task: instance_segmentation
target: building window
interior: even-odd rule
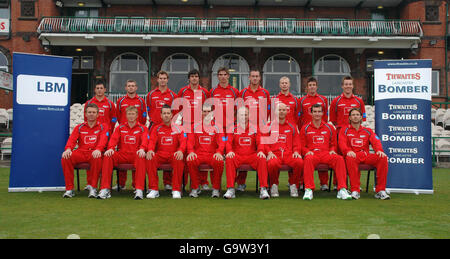
[[[439,81],[440,71],[438,70],[433,70],[432,73],[432,95],[434,96],[438,96],[439,94]]]
[[[147,64],[143,58],[138,55],[134,53],[123,53],[115,58],[111,64],[110,69],[110,91],[114,93],[124,93],[125,89],[124,88],[127,80],[131,79],[136,81],[138,86],[138,94],[146,94],[148,91],[148,68]]]
[[[430,5],[426,5],[425,10],[425,15],[426,21],[439,21],[439,6]]]
[[[263,73],[263,87],[268,90],[271,96],[280,93],[279,83],[280,77],[287,76],[290,80],[291,85],[290,92],[295,95],[300,95],[300,69],[299,65],[296,60],[289,56],[284,54],[279,54],[269,58],[264,64]]]
[[[0,70],[5,72],[9,72],[9,63],[7,58],[1,51],[0,54]]]
[[[33,0],[22,0],[21,3],[21,17],[27,17],[25,18],[35,17],[35,1]]]
[[[188,84],[188,78],[187,76],[189,71],[193,69],[199,69],[198,63],[190,55],[182,53],[177,53],[170,56],[165,59],[162,65],[161,70],[168,72],[169,76],[169,82],[168,84],[170,89],[176,93],[182,88]]]
[[[238,55],[234,54],[225,54],[217,59],[213,64],[212,75],[212,88],[216,88],[218,84],[217,71],[220,67],[225,67],[229,69],[230,75],[229,83],[234,87],[241,90],[249,85],[249,67],[248,63],[245,59]]]
[[[341,86],[341,82],[342,78],[346,76],[350,76],[350,68],[347,62],[341,57],[337,55],[327,55],[320,58],[314,67],[315,75],[318,81],[318,93],[325,95],[339,95],[342,91]]]

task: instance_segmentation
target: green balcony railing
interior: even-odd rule
[[[359,20],[337,19],[301,19],[279,18],[254,19],[240,18],[221,19],[191,18],[131,18],[125,17],[103,18],[57,17],[43,17],[37,31],[40,33],[108,33],[155,34],[205,34],[278,35],[329,35],[352,36],[422,36],[423,34],[420,22],[417,20]]]

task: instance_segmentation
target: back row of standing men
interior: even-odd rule
[[[272,103],[269,92],[260,85],[261,77],[260,72],[256,70],[250,71],[250,85],[240,92],[229,84],[229,71],[225,68],[220,68],[217,72],[219,83],[217,87],[209,91],[199,85],[199,72],[195,70],[188,73],[189,84],[181,89],[177,94],[168,88],[169,75],[161,70],[157,75],[158,87],[148,93],[145,100],[137,95],[137,85],[135,81],[128,80],[125,87],[127,94],[118,100],[116,105],[105,96],[106,88],[104,83],[98,83],[95,87],[95,96],[85,104],[85,115],[88,122],[87,106],[93,103],[98,107],[98,123],[109,125],[106,131],[112,135],[105,153],[105,158],[111,158],[117,145],[120,151],[127,143],[122,143],[124,138],[130,138],[130,134],[119,134],[123,132],[131,133],[136,125],[141,129],[135,130],[136,134],[140,134],[147,130],[144,126],[147,122],[147,116],[149,120],[148,140],[142,140],[148,144],[158,147],[157,139],[162,134],[174,135],[171,121],[173,114],[170,108],[170,115],[164,114],[163,106],[170,107],[177,96],[188,100],[188,107],[183,108],[181,114],[189,112],[191,116],[186,116],[184,123],[194,126],[194,108],[205,111],[202,105],[208,98],[219,99],[223,109],[223,118],[226,118],[226,110],[227,100],[234,100],[240,97],[250,106],[254,105],[259,107],[258,100],[266,99],[270,110],[271,105],[279,110],[285,110],[285,119],[290,128],[291,134],[299,133],[298,129],[305,130],[305,134],[315,136],[313,145],[327,143],[330,155],[334,155],[339,152],[336,140],[342,129],[347,128],[349,124],[349,115],[351,110],[355,108],[359,110],[361,120],[365,119],[365,106],[361,99],[353,95],[353,78],[345,77],[342,81],[343,93],[332,101],[328,115],[328,100],[317,92],[318,85],[316,79],[312,77],[307,80],[307,94],[301,98],[297,98],[290,93],[290,83],[289,78],[283,76],[280,80],[280,92],[276,97],[279,103]],[[338,186],[340,196],[346,198],[351,197],[347,194],[343,183],[337,183],[336,179],[346,179],[345,164],[333,161],[336,159],[326,156],[306,164],[307,156],[321,149],[316,147],[312,150],[307,150],[305,143],[300,142],[303,148],[296,144],[290,146],[292,152],[295,145],[298,149],[294,158],[300,159],[302,165],[294,164],[293,168],[302,168],[297,172],[292,173],[289,180],[291,196],[298,196],[297,188],[304,185],[306,189],[304,199],[312,199],[313,182],[306,175],[302,178],[303,164],[301,153],[305,156],[305,171],[312,169],[314,173],[314,167],[320,162],[331,163],[337,174],[334,184]],[[235,170],[240,164],[253,162],[261,159],[268,160],[269,173],[271,185],[271,196],[278,196],[278,177],[274,177],[283,161],[279,161],[275,165],[272,158],[283,157],[284,147],[279,147],[273,152],[266,147],[259,149],[259,143],[252,143],[257,145],[258,152],[256,158],[242,159],[234,163],[227,163],[227,184],[228,190],[224,198],[234,198],[234,182],[238,183],[238,190],[245,190],[246,171],[235,177]],[[190,141],[184,133],[186,140],[185,146],[179,146],[175,149],[174,156],[180,160],[186,159],[188,170],[191,175],[191,196],[196,197],[200,189],[198,181],[200,181],[200,186],[208,186],[207,178],[204,174],[199,177],[194,173],[195,177],[191,174],[201,161],[199,157],[191,155],[193,151],[192,147],[196,143],[195,136]],[[156,169],[162,162],[173,162],[162,154],[173,150],[164,150],[163,137],[159,143],[160,150],[155,153],[155,149],[150,150],[147,146],[141,145],[136,157],[157,161],[151,165],[151,169],[147,168],[148,173],[152,175],[149,180],[149,191],[148,198],[154,198],[159,196]],[[129,152],[129,157],[117,158],[117,151],[114,159],[104,159],[103,166],[99,165],[102,169],[102,185],[99,197],[104,198],[110,196],[109,187],[111,179],[112,166],[127,161],[135,162],[131,156],[137,151],[136,147],[133,152]],[[223,125],[215,125],[223,128],[227,133],[232,132],[231,136],[218,134],[224,141],[219,140],[216,144],[221,147],[214,153],[214,160],[221,162],[223,172],[223,158],[218,160],[218,155],[224,155],[224,146],[220,146],[220,142],[226,142],[227,148],[227,160],[237,160],[229,151],[233,149],[233,141],[236,125],[223,123]],[[180,173],[175,173],[181,170],[182,165],[173,164],[173,180],[169,172],[164,172],[164,183],[167,188],[173,188],[174,199],[180,197]],[[66,190],[70,192],[73,188],[73,167],[68,166],[74,162],[69,163],[63,153],[63,159],[62,163],[66,178]],[[260,174],[268,169],[259,168],[262,163],[254,163],[253,168],[257,169],[261,184],[261,198],[269,198],[266,194],[267,181],[263,180],[268,177]],[[88,188],[91,196],[96,196],[94,186],[97,186],[95,177],[91,177],[94,173],[88,175]],[[213,197],[219,197],[220,180],[217,174],[212,178],[213,186]],[[328,172],[319,172],[319,176],[322,190],[328,190]],[[313,106],[320,107],[319,125],[315,127],[308,127],[312,122],[314,118]],[[381,185],[377,189],[377,195],[382,198],[389,198],[384,191],[385,176],[380,178]],[[136,115],[135,121],[131,128],[127,107],[136,107],[135,111]],[[356,171],[358,177],[353,176],[353,180],[358,178],[358,189],[352,188],[352,198],[359,199],[359,175]],[[372,144],[375,150],[383,153],[377,156],[387,161],[382,149],[381,143]],[[366,152],[365,157],[358,157],[359,162],[365,162],[368,151],[368,141],[359,151]],[[374,141],[376,135],[369,129],[364,128],[363,133],[368,133],[367,140]],[[72,150],[76,142],[75,136],[70,137],[66,149]],[[126,179],[126,172],[121,172],[120,182],[118,188],[124,187]],[[142,183],[135,182],[134,178],[139,178],[133,176],[133,185],[138,191],[142,191]],[[330,141],[324,141],[322,134],[327,132],[331,135]],[[145,180],[145,168],[143,172],[136,171],[136,175],[144,175]],[[282,118],[278,111],[274,122]],[[120,125],[112,134],[116,121]],[[168,127],[164,127],[165,121],[169,116]],[[166,144],[173,144],[174,139],[170,138]],[[197,164],[191,165],[187,162],[196,160]],[[336,169],[336,163],[340,166],[344,165],[343,169]],[[77,133],[83,133],[77,125]],[[184,155],[186,147],[188,152],[186,158]],[[95,165],[91,171],[99,170]],[[200,91],[200,95],[195,95],[195,91]],[[205,161],[211,161],[211,158],[204,158]],[[356,157],[352,155],[349,156],[345,153],[345,157]],[[136,135],[132,142],[136,142]],[[202,137],[207,140],[207,135]],[[387,173],[387,162],[386,163],[386,175]],[[304,138],[303,142],[308,141]],[[246,125],[248,131],[249,125]],[[365,148],[367,144],[367,153]]]

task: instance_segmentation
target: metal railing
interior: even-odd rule
[[[241,34],[245,35],[252,34],[275,35],[285,34],[294,35],[324,35],[359,36],[422,36],[423,32],[419,20],[360,20],[338,19],[309,19],[275,18],[258,19],[242,18],[217,18],[213,19],[205,18],[156,18],[100,17],[43,17],[37,29],[38,33],[101,33],[166,34]]]

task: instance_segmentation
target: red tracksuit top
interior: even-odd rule
[[[78,150],[83,151],[91,151],[98,150],[103,152],[106,146],[108,139],[108,126],[99,122],[98,122],[91,128],[89,127],[87,122],[80,124],[76,126],[69,137],[65,147],[65,150],[69,148],[73,150],[78,143]]]
[[[113,149],[117,146],[119,151],[129,153],[136,153],[137,150],[141,149],[145,149],[147,145],[147,129],[143,124],[137,123],[130,129],[128,122],[120,125],[115,129],[109,142],[107,149]]]
[[[129,106],[135,106],[138,110],[138,122],[144,125],[146,124],[147,118],[147,114],[145,108],[145,100],[137,95],[133,98],[129,98],[128,94],[117,100],[116,110],[117,108],[117,116],[119,124],[123,124],[123,123],[127,122],[126,113],[126,108]]]
[[[297,125],[298,123],[299,118],[300,114],[300,106],[298,100],[292,93],[288,93],[288,95],[286,95],[280,92],[276,97],[277,98],[278,98],[280,102],[284,103],[287,107],[287,112],[286,119],[294,125]],[[275,103],[271,106],[275,109],[278,103]]]
[[[310,151],[315,152],[313,153],[320,152],[326,152],[335,151],[335,153],[337,149],[336,140],[336,132],[333,126],[329,125],[329,124],[322,121],[320,126],[318,128],[314,126],[313,122],[307,123],[309,124],[304,125],[300,131],[300,142],[302,151],[302,155],[304,155]]]
[[[226,99],[230,99],[234,101],[236,99],[241,96],[240,95],[239,91],[235,88],[233,86],[229,85],[225,88],[218,85],[217,87],[212,89],[210,94],[211,98],[219,99],[221,102],[223,109],[223,122],[225,125],[226,121]],[[218,116],[215,113],[215,115],[216,120]],[[233,116],[234,118],[234,113],[233,115],[229,114],[228,116]],[[235,107],[236,106],[234,106],[233,111]],[[217,108],[214,109],[217,110]]]
[[[146,100],[147,112],[149,116],[149,120],[152,124],[152,126],[158,125],[158,124],[162,123],[161,114],[161,109],[164,104],[171,106],[173,101],[178,97],[171,89],[167,88],[167,90],[163,92],[157,87],[148,93],[145,100]]]
[[[272,144],[265,145],[267,153],[271,150],[275,155],[280,156],[280,155],[284,157],[287,154],[292,154],[295,152],[301,153],[300,136],[296,125],[286,120],[283,124],[279,124],[278,132],[278,136],[276,142]],[[271,129],[269,133],[277,133],[275,129]],[[274,121],[271,125],[274,123],[279,123],[278,121]]]
[[[183,107],[183,114],[186,113],[190,112],[191,114],[190,123],[194,123],[194,108],[198,108],[200,112],[199,113],[201,119],[201,116],[202,106],[205,102],[210,96],[210,94],[208,90],[199,85],[197,90],[199,95],[199,99],[195,100],[195,93],[193,89],[192,89],[190,85],[188,85],[184,87],[178,92],[178,97],[182,98],[186,98],[189,102],[189,107]]]
[[[211,154],[218,153],[223,154],[225,148],[226,138],[224,133],[219,133],[219,127],[215,126],[216,131],[212,133],[208,133],[204,130],[202,130],[202,123],[196,123],[193,128],[194,129],[193,133],[188,134],[187,145],[187,153],[195,152],[197,154]]]
[[[186,147],[187,138],[187,134],[183,133],[180,128],[176,125],[172,124],[172,126],[167,126],[163,123],[157,125],[152,127],[149,137],[147,150],[149,151],[151,150],[155,152],[168,153],[172,154],[178,151],[185,153]]]
[[[261,136],[255,127],[248,125],[245,130],[239,125],[234,127],[233,132],[228,134],[227,133],[226,153],[233,152],[238,155],[245,156],[258,153],[259,151],[265,152],[265,146],[261,142]]]
[[[318,104],[322,105],[324,114],[322,118],[323,121],[326,122],[328,121],[328,102],[327,98],[321,95],[317,94],[314,96],[307,94],[299,99],[300,111],[300,115],[299,128],[303,127],[303,126],[312,121],[311,110],[310,110],[312,105],[317,104]]]
[[[330,105],[330,110],[329,114],[331,122],[338,128],[347,126],[349,123],[349,111],[353,108],[358,108],[361,110],[363,117],[364,122],[366,119],[365,105],[361,98],[353,95],[349,98],[345,97],[343,93],[341,95],[333,99]]]
[[[381,151],[384,152],[381,142],[377,135],[371,129],[366,127],[360,126],[359,130],[356,130],[353,126],[349,125],[346,127],[341,129],[339,136],[339,146],[343,154],[346,155],[350,151],[358,152],[363,151],[367,154],[369,153],[369,145],[371,144],[375,152]]]
[[[106,125],[109,127],[109,132],[113,132],[115,125],[117,121],[117,116],[116,107],[114,103],[106,97],[104,97],[102,101],[99,101],[94,95],[94,97],[86,102],[84,108],[84,119],[85,123],[87,121],[85,113],[87,104],[93,103],[97,105],[99,109],[99,115],[97,119],[97,121]]]
[[[253,91],[249,85],[240,92],[240,96],[244,101],[245,103],[247,100],[249,109],[256,108],[257,113],[257,120],[259,116],[259,99],[266,99],[267,107],[267,118],[264,118],[263,124],[265,125],[270,117],[271,101],[270,95],[267,89],[265,89],[260,86],[259,85],[257,91]],[[256,126],[259,127],[259,122],[258,120],[256,122]],[[248,100],[252,98],[254,99],[252,100]]]

